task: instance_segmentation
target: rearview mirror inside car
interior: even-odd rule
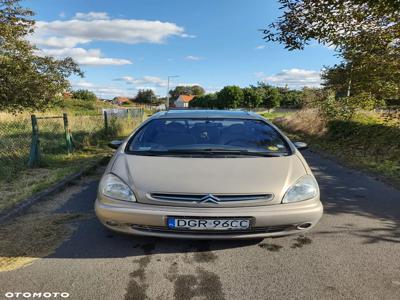
[[[110,148],[114,149],[118,149],[119,147],[123,142],[124,141],[118,140],[115,140],[111,141],[108,145]]]
[[[295,147],[299,150],[304,150],[308,148],[308,147],[307,143],[301,142],[294,142]]]

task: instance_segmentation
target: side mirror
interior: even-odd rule
[[[123,142],[124,141],[118,140],[115,140],[111,141],[108,145],[110,148],[114,149],[118,149],[119,147]]]
[[[307,143],[301,142],[295,142],[293,143],[295,147],[299,150],[304,150],[308,148],[308,147]]]

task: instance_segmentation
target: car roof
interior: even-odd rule
[[[164,111],[157,113],[150,118],[154,119],[177,118],[211,118],[222,119],[226,118],[241,119],[249,119],[264,120],[264,118],[259,115],[255,113],[243,110],[192,110],[188,109],[178,110],[173,109],[173,110]]]

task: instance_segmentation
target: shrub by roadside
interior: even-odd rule
[[[283,127],[291,132],[302,133],[312,136],[320,136],[325,134],[327,129],[326,126],[326,122],[319,115],[318,109],[304,109],[292,114],[273,119],[273,122]]]
[[[307,109],[298,112],[284,118],[275,119],[274,122],[290,135],[294,138],[300,138],[305,140],[310,144],[312,148],[333,155],[343,162],[358,168],[370,171],[386,179],[395,184],[400,186],[400,128],[396,122],[388,122],[381,118],[376,114],[359,112],[350,120],[334,120],[326,121],[322,119],[317,109]]]

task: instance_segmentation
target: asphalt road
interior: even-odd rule
[[[305,155],[319,181],[325,213],[319,225],[303,237],[295,236],[261,240],[243,241],[196,241],[143,238],[114,234],[103,228],[94,217],[79,221],[72,238],[64,242],[51,256],[39,259],[29,266],[17,270],[0,273],[0,298],[7,292],[68,292],[71,299],[194,299],[400,299],[400,191],[358,172],[341,166],[307,151]],[[72,194],[61,210],[72,212],[93,212],[92,206],[95,199],[97,180],[82,183],[82,188]]]

